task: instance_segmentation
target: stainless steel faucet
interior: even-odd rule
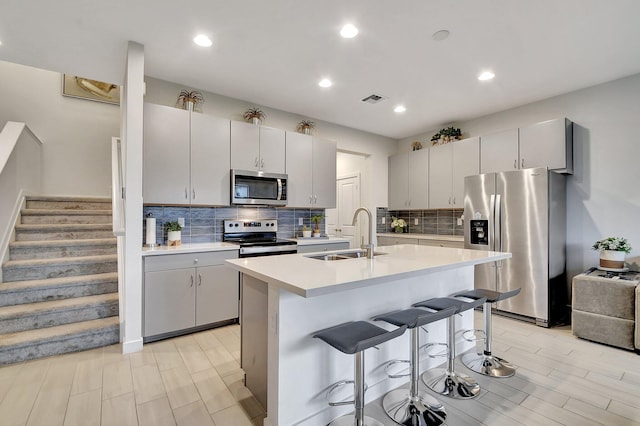
[[[374,259],[374,244],[372,239],[373,237],[373,232],[374,226],[371,212],[365,207],[360,207],[355,211],[352,222],[352,226],[356,226],[359,213],[362,211],[366,212],[368,217],[369,223],[369,229],[368,244],[362,244],[361,248],[365,249],[368,259]]]

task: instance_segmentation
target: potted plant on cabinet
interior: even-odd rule
[[[182,227],[178,221],[171,221],[164,224],[164,227],[167,234],[167,246],[181,246],[181,233]]]
[[[187,110],[192,111],[200,104],[204,103],[204,98],[201,92],[194,90],[189,90],[183,89],[179,94],[177,99],[176,106],[182,107],[182,108]]]
[[[592,249],[600,252],[600,268],[605,269],[621,270],[624,268],[625,254],[630,253],[631,247],[627,239],[620,237],[609,237],[598,241],[593,244]]]
[[[297,126],[296,130],[300,133],[307,134],[311,134],[311,132],[314,128],[315,127],[315,123],[313,121],[309,120],[302,120]]]
[[[311,221],[315,224],[313,231],[313,237],[320,237],[321,233],[320,230],[319,225],[323,218],[323,215],[315,215],[311,217]]]
[[[257,108],[253,107],[244,112],[244,116],[243,114],[244,119],[254,124],[259,125],[266,116],[266,114],[261,110]]]
[[[307,238],[311,237],[311,228],[307,227],[309,226],[304,225],[302,228],[302,234],[303,238]]]

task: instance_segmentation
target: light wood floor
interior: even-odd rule
[[[145,345],[141,353],[121,355],[119,345],[19,364],[0,367],[0,426],[17,425],[118,425],[192,425],[237,426],[262,424],[264,412],[242,383],[242,371],[239,366],[239,326],[235,325]],[[447,425],[467,425],[640,425],[640,355],[574,338],[569,327],[546,329],[511,319],[494,316],[494,352],[518,366],[516,377],[506,379],[490,379],[471,372],[457,362],[458,370],[475,378],[483,389],[478,399],[461,401],[440,397],[449,413]],[[389,425],[393,425],[382,411],[378,400],[367,405],[367,413]],[[481,317],[476,313],[476,323],[480,325]]]

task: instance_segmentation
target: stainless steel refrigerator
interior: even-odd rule
[[[518,288],[523,289],[519,295],[497,303],[497,310],[534,320],[538,325],[547,326],[567,320],[567,293],[565,257],[566,233],[566,187],[565,176],[550,172],[545,167],[497,173],[492,173],[465,177],[464,217],[465,221],[465,248],[473,249],[512,252],[512,259],[481,265],[475,267],[475,287],[504,292]]]

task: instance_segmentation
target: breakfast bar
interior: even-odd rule
[[[412,245],[377,247],[374,258],[359,257],[354,251],[287,255],[226,260],[229,265],[241,272],[241,358],[247,386],[267,411],[265,425],[326,424],[336,417],[353,410],[353,406],[329,407],[325,398],[327,389],[340,380],[350,380],[353,374],[352,358],[329,348],[311,335],[316,331],[348,321],[368,320],[373,316],[396,309],[408,308],[411,304],[430,298],[445,296],[474,287],[474,265],[510,258],[510,253]],[[402,384],[402,380],[387,378],[384,367],[389,360],[408,358],[409,336],[405,334],[366,353],[367,403]],[[430,341],[446,341],[444,322],[436,322],[427,326]],[[456,318],[456,329],[473,328],[472,311]],[[469,349],[474,345],[459,338],[456,343],[458,353]],[[420,365],[426,370],[441,363],[443,359],[430,359]],[[377,324],[390,330],[392,326]]]

